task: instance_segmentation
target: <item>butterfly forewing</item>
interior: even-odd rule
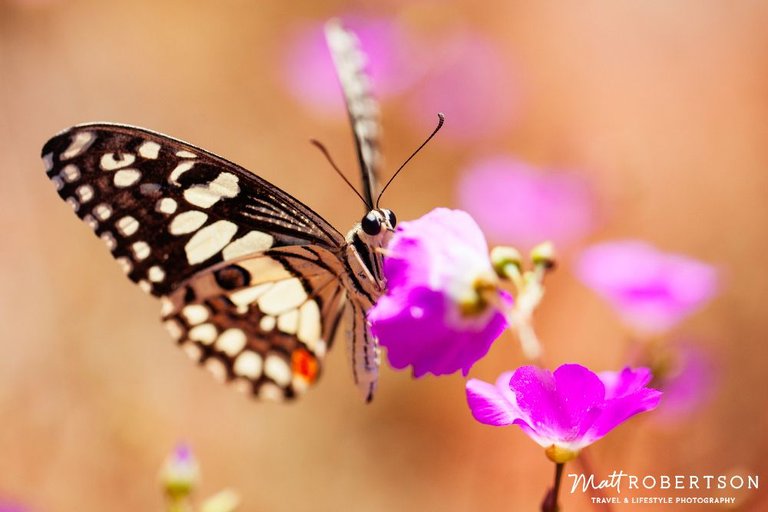
[[[106,244],[131,279],[155,295],[164,295],[201,270],[220,262],[282,246],[313,244],[337,252],[344,243],[343,237],[321,217],[293,197],[235,164],[186,143],[138,128],[115,125],[92,124],[74,127],[53,138],[44,146],[42,154],[48,173],[59,193]]]
[[[378,175],[381,162],[380,147],[380,136],[379,105],[372,91],[371,81],[366,71],[366,56],[361,49],[357,35],[343,28],[337,19],[326,23],[326,40],[332,56],[336,71],[343,93],[355,140],[357,154],[362,173],[363,190],[369,209],[374,205],[378,188]]]

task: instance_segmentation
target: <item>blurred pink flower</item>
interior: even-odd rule
[[[384,271],[387,278],[387,292],[368,313],[372,332],[387,351],[388,360],[393,367],[399,369],[411,366],[415,378],[430,373],[436,375],[451,374],[461,369],[465,375],[475,362],[486,354],[494,340],[499,337],[507,324],[504,315],[480,296],[479,285],[494,286],[497,278],[492,267],[485,238],[473,219],[466,212],[438,208],[413,221],[400,223],[389,244],[384,262]],[[502,295],[499,301],[510,301],[508,296]]]
[[[0,497],[0,512],[28,512],[29,510],[28,508],[23,506],[18,503],[5,500]]]
[[[661,420],[676,421],[684,418],[693,413],[711,399],[715,389],[715,383],[717,376],[717,365],[712,355],[701,347],[690,343],[682,343],[671,348],[673,352],[667,367],[657,372],[655,381],[660,389],[664,392],[665,400],[659,410]]]
[[[465,170],[458,183],[458,196],[460,206],[474,216],[489,238],[528,248],[547,239],[559,247],[564,247],[585,237],[593,228],[596,222],[594,199],[586,179],[572,172],[543,172],[519,160],[504,156],[498,156],[477,161]]]
[[[287,34],[282,74],[284,82],[296,99],[321,114],[337,114],[343,112],[343,100],[341,91],[324,35],[324,22],[316,21],[297,25]],[[417,78],[417,63],[409,55],[410,37],[391,19],[349,15],[342,17],[344,25],[358,36],[363,50],[368,58],[367,69],[371,76],[374,91],[381,98],[400,92]]]
[[[578,364],[564,364],[552,372],[532,366],[525,366],[501,375],[495,385],[471,378],[466,385],[467,400],[471,411],[477,421],[494,426],[518,425],[532,439],[547,450],[547,454],[554,462],[565,462],[577,456],[580,450],[600,439],[617,426],[636,414],[656,409],[662,393],[647,386],[653,376],[648,368],[624,369],[619,372],[604,372],[597,374]]]
[[[441,134],[442,138],[471,142],[477,141],[513,127],[518,117],[521,104],[521,87],[517,74],[509,57],[490,41],[479,34],[468,31],[463,31],[431,45],[426,66],[428,70],[424,78],[410,95],[409,111],[422,132],[431,129],[435,114],[442,111],[446,116],[446,124]]]
[[[668,330],[709,301],[718,292],[717,270],[712,266],[682,255],[662,252],[646,242],[635,240],[623,240],[594,245],[583,252],[577,265],[577,275],[587,285],[609,302],[627,324],[642,333],[658,333]]]

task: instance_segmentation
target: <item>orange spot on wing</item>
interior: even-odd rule
[[[314,382],[317,377],[319,368],[317,360],[310,352],[302,348],[294,350],[291,356],[291,365],[294,375],[301,376],[310,383]]]

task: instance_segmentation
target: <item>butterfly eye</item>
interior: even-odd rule
[[[395,214],[391,210],[385,209],[382,211],[384,212],[391,227],[394,228],[396,227],[397,221]]]
[[[380,233],[382,227],[381,222],[378,216],[371,210],[361,221],[361,226],[364,232],[370,236],[374,236]]]

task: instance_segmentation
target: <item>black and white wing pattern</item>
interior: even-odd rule
[[[78,216],[102,239],[131,280],[149,293],[162,298],[162,313],[166,326],[185,351],[223,380],[238,382],[237,387],[268,399],[290,399],[302,393],[319,375],[324,354],[332,341],[347,297],[339,275],[346,271],[342,257],[346,243],[343,236],[311,209],[283,191],[238,166],[192,145],[140,128],[106,124],[78,125],[52,138],[41,150],[46,169],[60,196],[72,206]]]

